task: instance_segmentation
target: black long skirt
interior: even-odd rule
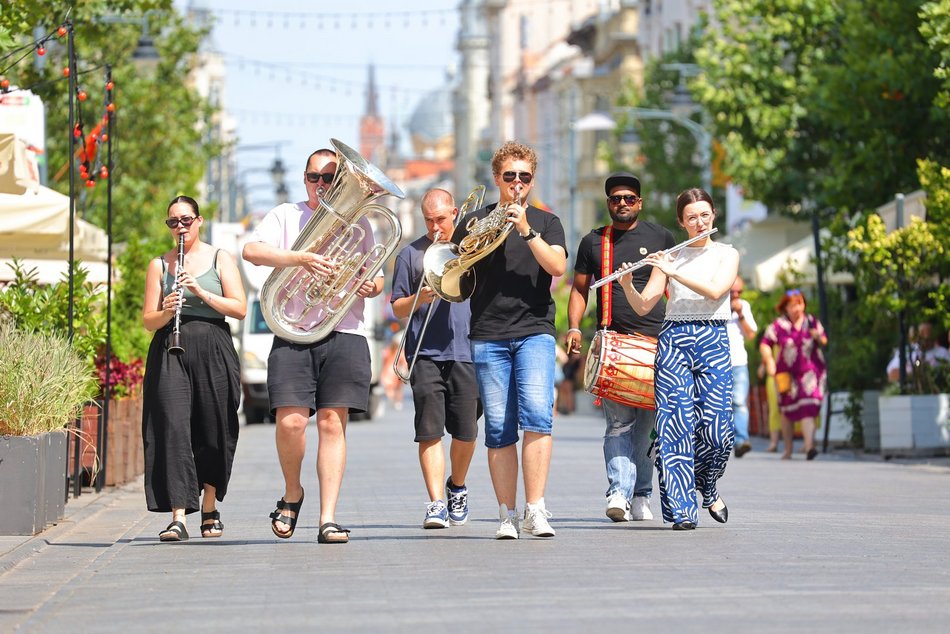
[[[239,361],[225,320],[207,320],[199,318],[182,318],[180,342],[185,351],[178,356],[167,352],[167,340],[172,328],[166,327],[156,332],[149,349],[143,387],[143,435],[145,459],[145,490],[148,510],[155,512],[169,512],[174,508],[183,508],[190,514],[200,509],[199,495],[205,483],[215,487],[217,500],[223,500],[227,491],[239,430],[237,410],[240,402],[240,378]]]

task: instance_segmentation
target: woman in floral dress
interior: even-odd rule
[[[816,423],[825,391],[826,375],[826,365],[822,349],[828,342],[824,328],[816,317],[806,313],[806,299],[799,289],[794,289],[785,293],[776,308],[781,315],[767,327],[760,343],[760,350],[767,375],[774,376],[779,393],[779,407],[781,412],[784,447],[783,459],[790,459],[792,455],[794,423],[800,423],[804,441],[804,449],[808,460],[814,459],[818,453],[814,446]],[[777,359],[773,354],[773,345],[777,346],[778,354]]]

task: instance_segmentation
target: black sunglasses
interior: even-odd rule
[[[179,226],[179,223],[186,228],[191,226],[198,217],[192,216],[184,216],[182,217],[174,218],[170,218],[166,219],[165,223],[168,228],[173,229]]]
[[[634,195],[611,195],[607,197],[610,204],[618,204],[622,201],[628,205],[632,205],[639,201],[641,197]]]
[[[507,171],[502,174],[503,182],[509,183],[513,182],[516,178],[524,184],[530,184],[534,176],[529,172],[523,172]]]
[[[307,182],[312,183],[319,183],[321,178],[325,184],[329,184],[334,180],[335,173],[329,172],[325,173],[307,172],[305,175]]]

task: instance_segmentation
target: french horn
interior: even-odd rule
[[[307,251],[321,254],[334,261],[333,272],[328,275],[314,275],[302,267],[276,267],[269,276],[260,291],[262,313],[268,326],[276,336],[294,343],[313,343],[327,338],[358,297],[357,291],[363,283],[372,279],[398,247],[402,231],[398,218],[390,209],[373,201],[385,195],[391,195],[401,199],[406,195],[381,171],[348,146],[336,139],[330,140],[337,153],[337,169],[332,183],[291,248],[295,251]],[[371,213],[388,225],[388,239],[364,253],[360,248],[366,232],[359,220]]]
[[[423,258],[423,266],[426,283],[432,288],[439,297],[451,302],[460,302],[470,297],[474,291],[476,280],[473,268],[476,263],[486,257],[503,244],[513,230],[514,225],[506,219],[508,208],[515,202],[522,205],[520,184],[516,189],[516,200],[503,205],[499,205],[482,219],[471,218],[466,225],[467,234],[457,246],[451,242],[441,242],[431,245],[426,251]]]

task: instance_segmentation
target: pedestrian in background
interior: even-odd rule
[[[201,510],[201,535],[206,538],[221,537],[224,527],[215,504],[226,496],[239,429],[238,410],[241,392],[239,361],[225,316],[243,320],[246,312],[246,298],[241,276],[231,255],[200,240],[199,232],[203,222],[196,200],[187,196],[178,196],[168,205],[166,222],[176,243],[184,237],[184,266],[179,271],[177,247],[152,260],[148,266],[142,319],[147,330],[155,332],[149,348],[143,387],[143,416],[142,429],[145,458],[145,490],[148,509],[153,512],[172,512],[172,522],[159,534],[160,541],[181,541],[189,539],[184,515]],[[180,354],[174,354],[167,349],[181,295],[180,318]]]
[[[817,425],[817,419],[825,391],[826,365],[822,349],[828,342],[824,327],[816,317],[806,312],[807,304],[803,293],[798,289],[792,289],[783,294],[776,308],[780,315],[767,327],[760,344],[760,352],[768,375],[774,377],[778,394],[784,444],[783,460],[792,458],[794,427],[795,422],[800,423],[804,442],[804,450],[808,460],[814,459],[818,453],[814,446],[814,437]],[[777,355],[773,355],[772,345],[777,346]]]
[[[752,448],[749,439],[749,416],[748,401],[750,385],[750,378],[748,366],[748,353],[745,346],[745,341],[755,339],[757,326],[749,303],[740,297],[744,287],[744,281],[738,275],[730,291],[731,316],[726,325],[729,339],[733,381],[732,404],[735,429],[735,440],[734,449],[736,458],[740,458]]]

